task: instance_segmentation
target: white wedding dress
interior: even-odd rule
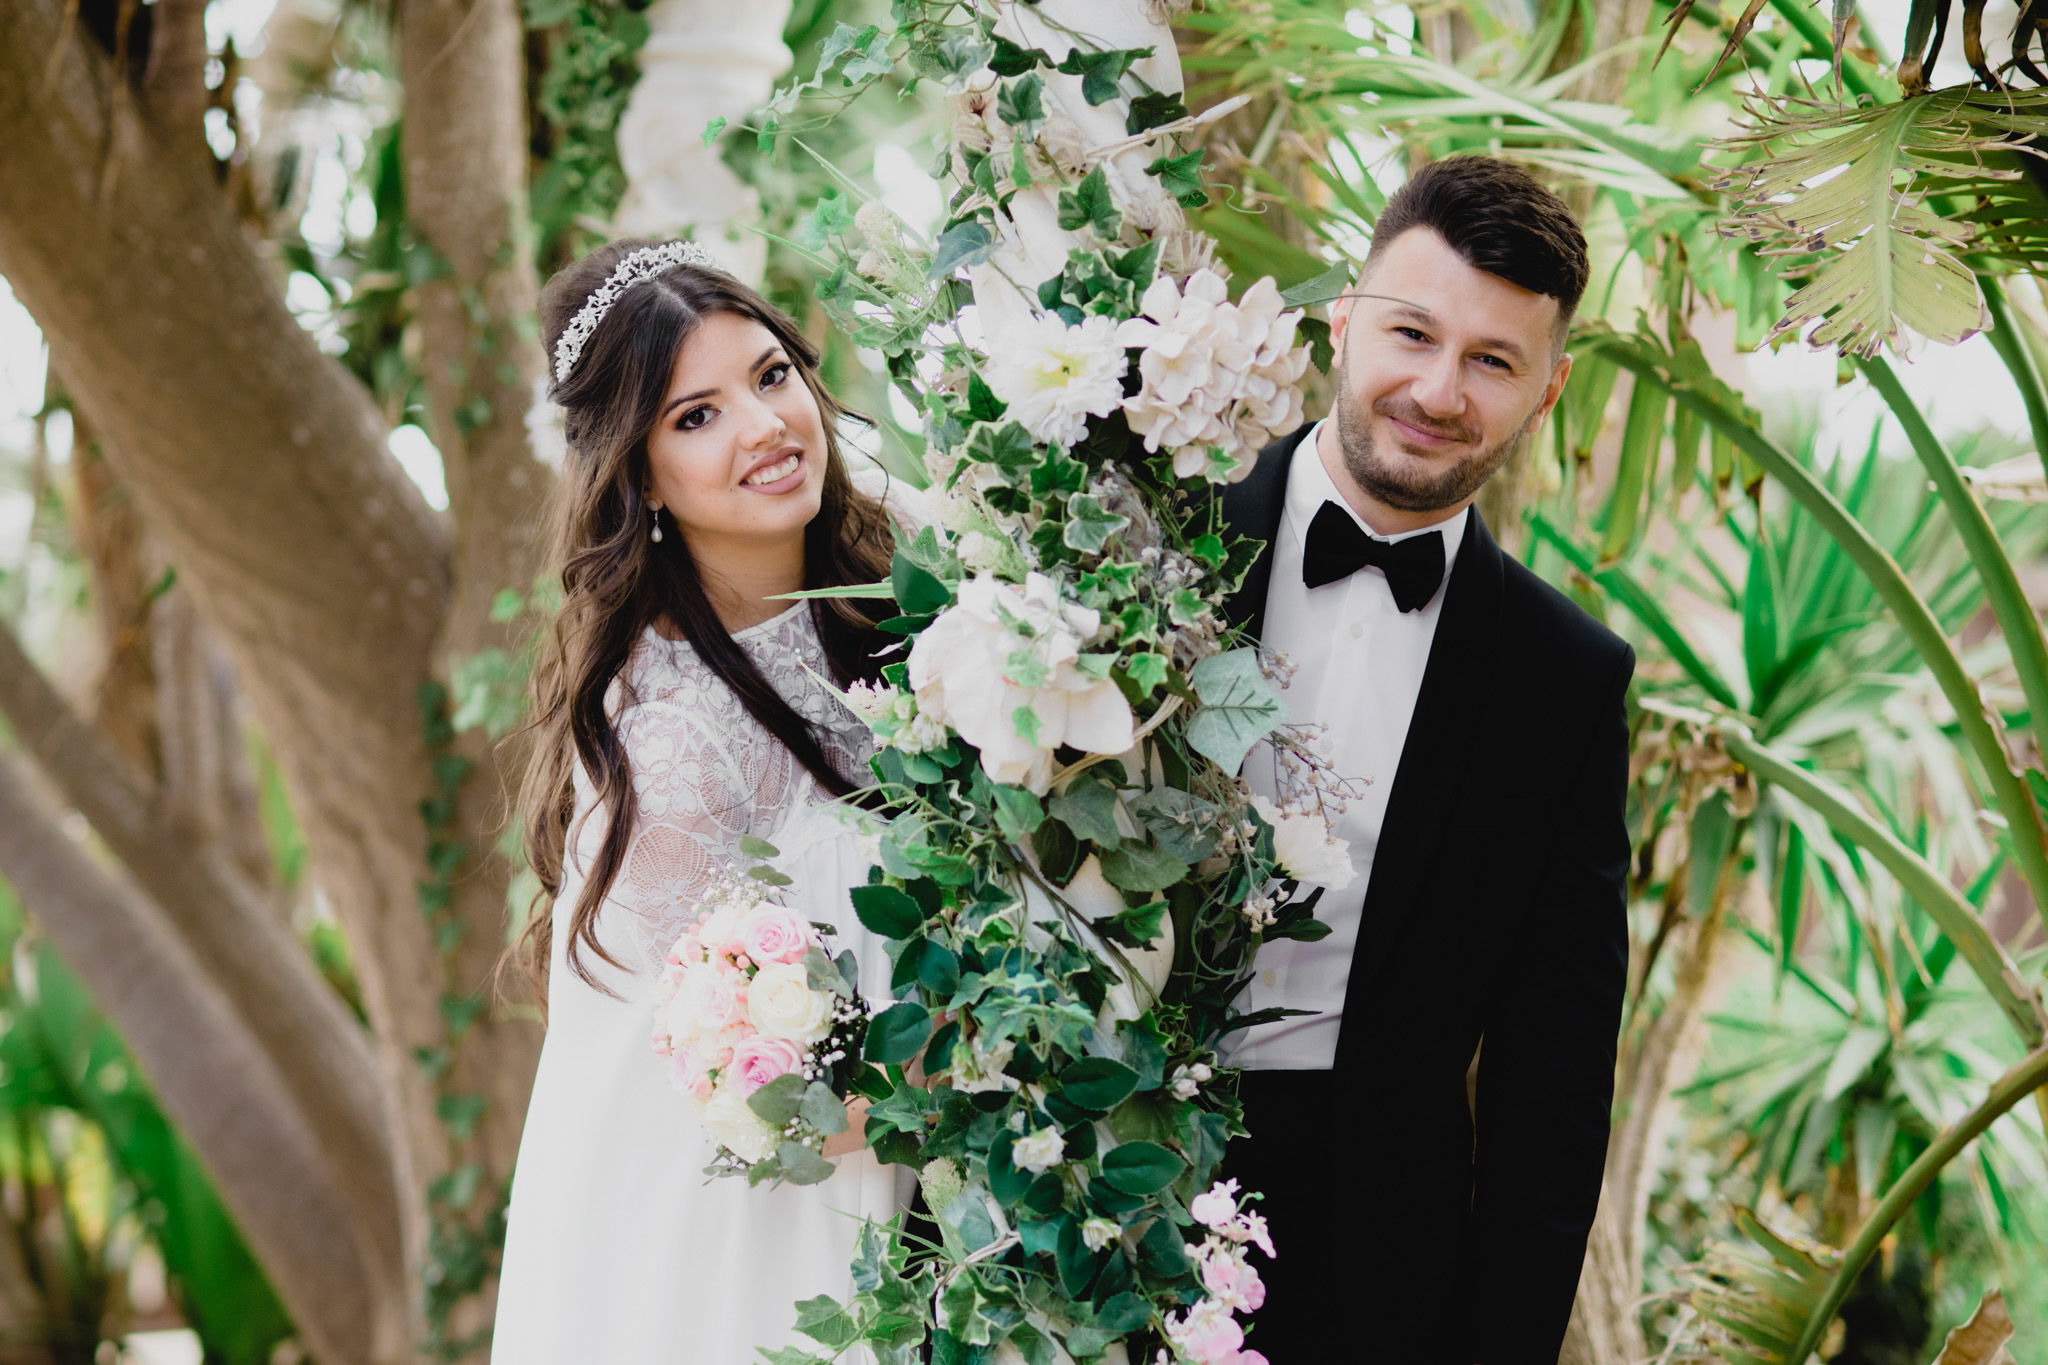
[[[882,943],[857,923],[846,890],[865,881],[869,859],[813,779],[689,647],[648,631],[626,667],[617,724],[631,764],[639,817],[626,859],[596,922],[600,942],[630,970],[616,970],[585,949],[579,957],[618,997],[590,988],[564,961],[568,919],[603,836],[605,816],[581,771],[553,936],[548,1025],[512,1188],[493,1348],[493,1365],[737,1365],[758,1360],[755,1347],[809,1344],[792,1330],[797,1300],[851,1293],[849,1262],[861,1218],[887,1220],[907,1205],[914,1177],[906,1167],[883,1167],[866,1149],[837,1159],[838,1172],[819,1185],[748,1188],[744,1180],[703,1176],[714,1149],[651,1047],[654,985],[665,949],[695,915],[693,894],[709,870],[737,857],[744,834],[777,844],[789,903],[808,918],[831,923],[859,959],[863,993],[885,999],[890,966]],[[798,713],[818,725],[835,766],[859,783],[871,743],[866,727],[810,672],[831,676],[808,602],[732,636]]]

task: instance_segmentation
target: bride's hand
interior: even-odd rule
[[[861,1149],[866,1146],[864,1127],[870,1102],[867,1097],[856,1095],[846,1102],[848,1128],[827,1138],[821,1152],[825,1158],[832,1159]]]

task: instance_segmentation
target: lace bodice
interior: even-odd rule
[[[736,854],[743,835],[773,841],[794,815],[827,797],[807,769],[762,725],[687,642],[668,640],[650,628],[637,645],[611,695],[612,710],[631,770],[638,815],[626,855],[599,917],[596,934],[608,952],[635,969],[653,968],[688,922],[710,873]],[[828,758],[850,780],[861,782],[873,744],[867,728],[821,680],[831,674],[808,602],[799,602],[774,618],[734,633],[732,637],[797,713],[816,727]],[[584,870],[593,864],[606,828],[593,788],[579,766],[576,778],[577,816],[570,828],[571,857],[559,904],[574,905]]]

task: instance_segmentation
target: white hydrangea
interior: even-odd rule
[[[1263,796],[1253,796],[1252,803],[1262,818],[1273,828],[1275,856],[1283,875],[1297,881],[1323,886],[1333,891],[1346,888],[1356,876],[1348,841],[1334,835],[1325,820],[1312,813],[1286,813]]]
[[[1091,753],[1121,754],[1135,743],[1133,713],[1114,680],[1083,663],[1082,647],[1100,630],[1100,613],[1063,598],[1055,582],[1034,571],[1020,587],[983,572],[962,584],[957,601],[918,636],[908,660],[909,680],[920,712],[955,730],[980,750],[980,762],[991,779],[1043,793],[1050,787],[1053,751],[1063,744]]]
[[[1122,379],[1128,364],[1116,319],[1096,315],[1071,328],[1056,315],[1041,315],[990,336],[984,377],[991,390],[1008,406],[1007,416],[1019,422],[1038,441],[1063,447],[1075,446],[1085,435],[1088,417],[1109,415],[1123,402]]]
[[[1148,451],[1170,450],[1176,475],[1240,478],[1249,472],[1256,450],[1302,423],[1303,409],[1297,385],[1306,369],[1310,351],[1293,343],[1300,312],[1286,310],[1270,277],[1252,285],[1239,303],[1231,304],[1223,277],[1204,268],[1189,276],[1184,289],[1168,276],[1159,277],[1141,298],[1141,316],[1124,321],[1117,331],[1118,344],[1143,348],[1138,364],[1143,387],[1123,405],[1132,430],[1143,437]],[[1233,469],[1211,459],[1216,449],[1237,460]]]

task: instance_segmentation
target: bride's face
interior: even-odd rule
[[[649,437],[650,501],[663,507],[694,552],[722,541],[776,542],[798,537],[819,511],[827,456],[822,418],[815,398],[775,335],[753,318],[719,312],[704,319],[679,352],[655,427]]]

